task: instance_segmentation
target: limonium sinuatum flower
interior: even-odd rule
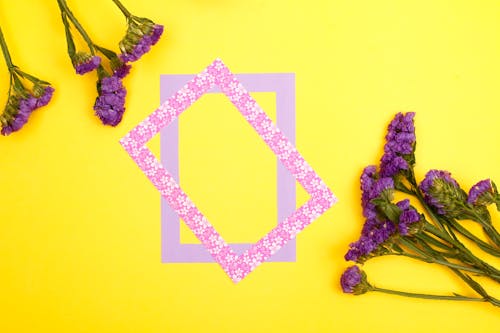
[[[443,215],[448,214],[453,217],[460,217],[463,213],[463,205],[467,199],[467,195],[460,187],[456,180],[452,178],[450,172],[442,170],[430,170],[425,176],[424,180],[420,183],[419,187],[423,194],[426,202],[435,209],[438,214]]]
[[[500,202],[500,196],[498,192],[497,188],[494,182],[489,179],[485,179],[480,181],[473,186],[471,188],[468,194],[467,202],[475,206],[486,206],[491,204],[496,203],[499,208]]]
[[[97,88],[99,94],[95,101],[94,108],[96,114],[104,125],[116,126],[121,122],[125,109],[124,105],[125,103],[126,90],[120,77],[115,74],[111,76],[103,76],[98,82]]]
[[[388,127],[388,131],[386,137],[386,143],[384,147],[384,154],[381,159],[380,170],[381,177],[391,177],[396,175],[401,172],[409,169],[410,165],[414,164],[415,135],[414,118],[415,113],[411,112],[405,113],[407,114],[398,113],[391,122]]]
[[[51,99],[54,92],[54,88],[49,83],[39,79],[23,71],[13,63],[2,31],[0,27],[0,44],[9,72],[10,80],[9,93],[5,107],[3,111],[0,115],[0,123],[1,129],[0,131],[2,135],[9,135],[14,132],[19,131],[27,122],[31,115],[35,110],[48,104]],[[26,86],[26,83],[30,83],[31,87]]]
[[[361,264],[374,257],[392,255],[401,256],[443,266],[449,269],[468,285],[479,297],[463,296],[452,292],[442,295],[407,292],[381,288],[368,284],[365,273],[357,266],[351,266],[342,274],[341,281],[342,290],[346,293],[359,294],[369,291],[375,291],[415,298],[484,302],[488,302],[495,306],[500,306],[500,302],[475,280],[475,276],[485,277],[495,282],[500,283],[500,270],[487,262],[468,249],[454,233],[458,233],[476,243],[480,249],[496,257],[500,257],[500,235],[496,230],[485,206],[494,203],[499,206],[500,200],[495,184],[488,179],[481,181],[472,187],[468,196],[446,170],[430,170],[419,186],[416,180],[414,170],[416,141],[413,121],[414,113],[397,113],[389,126],[379,173],[376,166],[369,166],[364,169],[361,176],[361,202],[365,219],[359,239],[350,244],[344,259]],[[483,241],[459,223],[463,218],[479,222],[491,243]],[[414,197],[427,211],[427,215],[419,213],[408,198],[399,199],[399,194]],[[399,202],[393,203],[394,197],[398,198]],[[395,197],[394,192],[400,192]]]
[[[163,25],[156,24],[150,19],[134,15],[129,11],[125,7],[119,0],[112,0],[114,2],[125,16],[127,21],[127,29],[126,34],[119,44],[121,52],[120,57],[124,62],[133,62],[139,59],[151,49],[151,47],[157,44],[163,33],[164,29]]]
[[[82,74],[96,70],[98,74],[97,88],[98,94],[94,104],[94,111],[104,125],[116,126],[121,122],[125,109],[125,102],[126,90],[123,84],[123,79],[129,74],[131,67],[129,62],[136,61],[158,42],[163,32],[163,26],[155,23],[149,19],[136,16],[131,14],[119,0],[113,0],[125,16],[127,20],[127,34],[119,43],[121,54],[118,54],[111,50],[96,44],[89,35],[72,12],[65,0],[57,0],[65,29],[69,55],[77,73]],[[75,28],[86,44],[89,51],[77,51],[73,37],[72,28]]]
[[[365,293],[369,290],[371,286],[367,283],[366,274],[358,266],[354,265],[347,268],[342,275],[340,280],[342,289],[344,293],[349,293],[357,295]]]

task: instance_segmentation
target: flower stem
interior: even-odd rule
[[[454,247],[446,244],[442,242],[428,234],[424,232],[421,232],[416,235],[417,237],[431,245],[433,245],[437,247],[447,251],[449,255],[449,252],[459,252]],[[425,224],[424,227],[425,229]]]
[[[14,65],[12,62],[10,54],[8,49],[7,44],[4,37],[1,27],[0,28],[0,46],[1,46],[5,61],[9,70],[9,72],[12,72],[15,66]]]
[[[117,6],[126,17],[128,19],[133,16],[119,0],[112,0]]]
[[[419,255],[415,255],[409,254],[404,252],[399,255],[401,255],[416,259],[423,261],[427,263],[433,263],[442,265],[453,269],[457,269],[474,273],[480,275],[489,277],[497,282],[500,281],[500,275],[496,274],[492,272],[486,271],[473,267],[466,266],[454,263],[448,261],[444,258],[436,258],[438,255],[441,256],[436,250],[431,254],[426,253],[425,251],[419,248],[408,239],[401,239],[402,244],[418,254]],[[432,250],[429,247],[428,250]]]
[[[499,247],[500,245],[500,236],[498,232],[491,222],[491,218],[487,215],[487,219],[484,218],[473,209],[471,208],[467,209],[471,215],[470,218],[475,221],[479,223],[482,227],[487,236],[492,240],[497,247]]]
[[[57,0],[60,8],[61,12],[65,13],[67,16],[71,21],[75,27],[80,33],[83,38],[87,44],[89,48],[92,55],[95,55],[95,51],[94,44],[89,36],[69,8],[65,0]]]
[[[478,274],[484,275],[485,273],[479,270],[472,268],[455,264],[451,264],[453,263],[438,261],[440,260],[430,259],[429,257],[416,255],[409,253],[404,252],[402,253],[390,253],[385,255],[389,255],[404,256],[406,257],[422,261],[426,263],[433,263],[440,264],[445,266],[463,270],[471,272]]]
[[[452,219],[447,219],[446,222],[454,229],[462,235],[470,240],[474,242],[484,251],[494,256],[499,257],[500,257],[500,251],[492,246],[481,239],[477,237],[465,228],[460,225],[459,223]]]
[[[383,293],[397,295],[406,297],[417,298],[437,300],[445,300],[464,301],[487,302],[486,298],[480,298],[470,297],[459,295],[437,295],[418,293],[413,293],[394,290],[377,287],[373,285],[371,291],[381,292]]]

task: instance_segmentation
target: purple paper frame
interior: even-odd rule
[[[295,73],[259,73],[257,74],[236,74],[237,79],[251,92],[276,92],[276,124],[293,145],[295,142]],[[161,201],[162,233],[162,263],[185,263],[216,262],[202,244],[180,243],[180,220],[177,214],[173,211],[162,196]],[[296,192],[295,179],[277,159],[277,221],[282,221],[296,210]],[[176,182],[179,182],[178,120],[177,119],[161,131],[161,163],[170,171]],[[161,75],[160,81],[161,101],[165,101],[177,91],[187,82],[192,79],[195,75]],[[269,259],[270,262],[296,262],[296,240],[292,239]],[[252,246],[252,243],[231,243],[230,247],[239,255]],[[217,86],[209,93],[219,93],[220,91]]]

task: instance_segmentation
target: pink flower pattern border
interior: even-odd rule
[[[337,200],[331,191],[298,152],[294,146],[275,125],[220,59],[217,59],[166,101],[155,111],[119,141],[140,168],[159,191],[169,205],[185,222],[220,266],[235,283],[239,282],[259,265],[267,260],[291,239],[331,207]],[[309,200],[241,255],[236,254],[179,186],[171,175],[146,146],[145,144],[215,85],[219,86],[221,90],[230,100],[253,128],[310,196]]]

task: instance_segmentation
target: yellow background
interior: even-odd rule
[[[318,0],[246,1],[240,0],[124,1],[131,11],[166,25],[166,33],[158,45],[135,65],[125,83],[129,92],[124,122],[116,128],[102,127],[92,112],[96,75],[75,76],[66,54],[65,40],[55,0],[0,1],[0,20],[16,65],[54,84],[57,90],[51,105],[36,112],[22,131],[0,140],[0,333],[31,332],[119,332],[462,332],[499,331],[500,309],[484,304],[415,300],[380,294],[356,296],[342,294],[337,280],[347,265],[342,258],[350,242],[356,239],[363,223],[359,201],[359,175],[364,165],[376,163],[381,155],[386,125],[397,111],[416,111],[418,178],[431,168],[449,169],[467,190],[476,181],[490,176],[500,182],[500,130],[500,2],[449,0],[394,1]],[[218,56],[236,73],[296,72],[297,148],[336,194],[341,202],[297,236],[297,263],[265,263],[237,285],[233,284],[216,264],[161,264],[160,259],[160,202],[158,193],[117,142],[159,105],[159,74],[197,73]],[[275,165],[272,157],[227,102],[216,97],[206,97],[196,107],[205,124],[194,116],[181,117],[181,181],[191,194],[227,239],[240,242],[254,240],[274,226],[275,176],[267,167]],[[425,292],[468,291],[444,269],[393,258],[379,258],[365,265],[370,281],[379,286]],[[97,42],[114,48],[126,29],[125,22],[110,0],[67,1]],[[242,166],[252,171],[247,162],[263,172],[262,179],[234,173],[223,179],[224,165]],[[192,150],[206,140],[228,144],[212,155]],[[269,114],[274,112],[273,94],[255,95]],[[241,126],[241,152],[236,138],[225,140],[231,126]],[[4,97],[7,90],[7,71],[1,66],[0,88]],[[207,116],[226,113],[227,127],[217,118]],[[236,200],[233,190],[248,200]],[[183,241],[193,241],[184,229]],[[158,152],[158,140],[149,143]]]

